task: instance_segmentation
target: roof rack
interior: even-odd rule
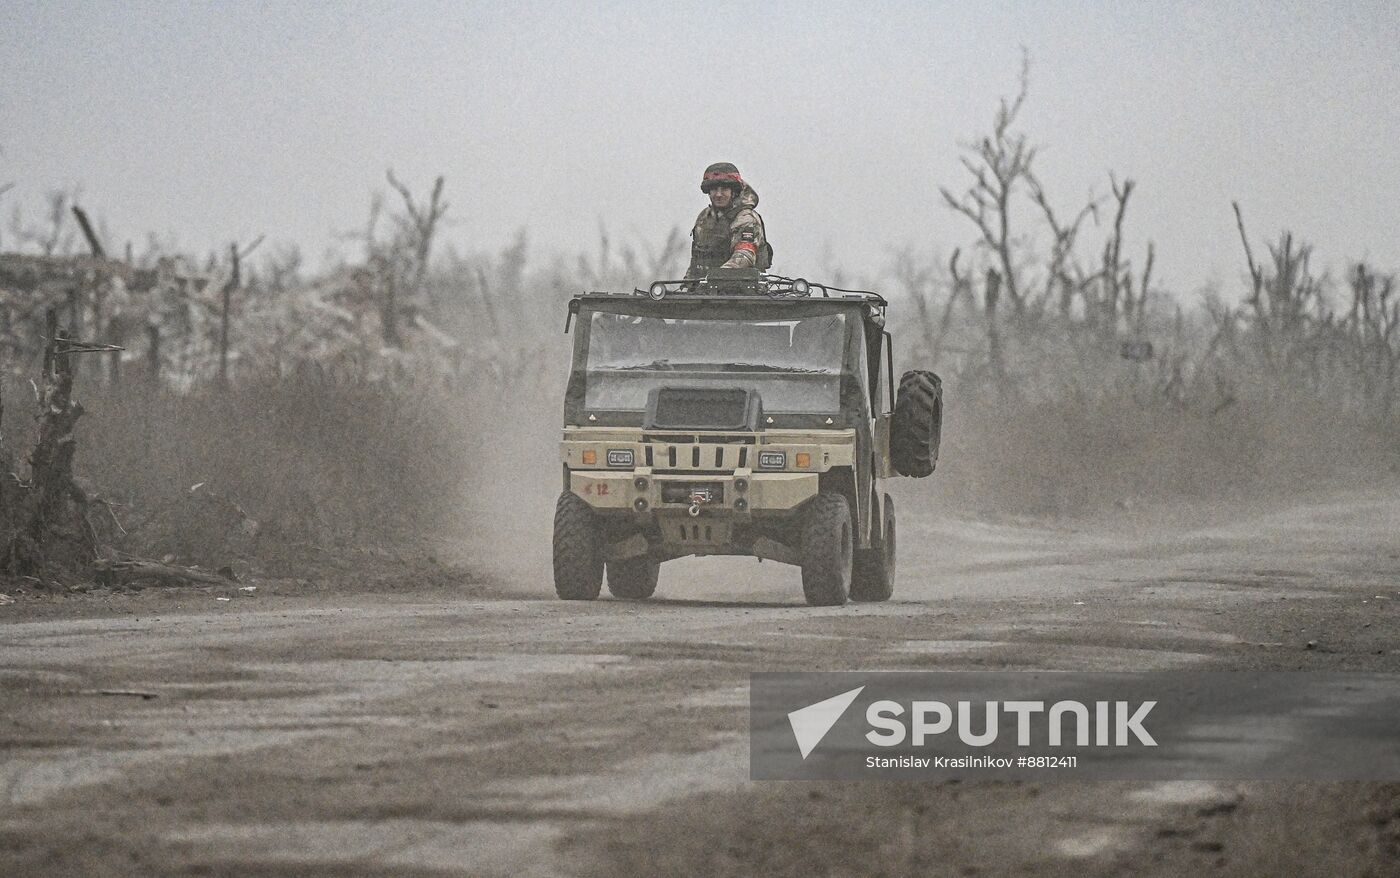
[[[567,333],[584,300],[633,299],[641,296],[654,303],[669,302],[692,305],[703,302],[750,303],[769,301],[798,303],[821,301],[856,303],[866,306],[869,318],[879,325],[884,324],[887,301],[874,291],[845,289],[804,279],[763,273],[755,269],[711,269],[705,277],[655,281],[646,290],[635,288],[629,292],[589,291],[575,295],[570,301],[564,329]]]
[[[771,299],[798,299],[805,300],[817,298],[859,300],[881,305],[887,304],[885,299],[874,291],[845,289],[805,279],[762,273],[754,269],[711,269],[705,277],[674,280],[656,280],[646,290],[634,289],[631,295],[645,296],[655,301],[671,298],[730,298],[763,297]]]

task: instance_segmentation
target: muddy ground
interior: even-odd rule
[[[0,610],[0,875],[1123,875],[1400,875],[1400,785],[1363,784],[987,782],[973,776],[937,783],[754,783],[747,780],[747,675],[766,670],[1005,669],[1142,670],[1158,668],[1400,670],[1400,496],[1354,491],[1258,508],[1130,510],[1073,525],[941,513],[915,498],[902,497],[900,579],[893,602],[831,609],[804,607],[795,569],[734,559],[667,563],[655,601],[567,604],[553,599],[547,568],[547,529],[492,545],[381,556],[301,580],[253,581],[216,587],[19,595]]]

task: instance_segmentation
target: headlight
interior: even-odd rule
[[[632,467],[634,462],[634,453],[632,449],[610,449],[607,453],[607,465],[610,467]]]
[[[794,281],[792,285],[793,292],[799,296],[807,296],[810,290],[809,283],[804,279],[799,278]]]
[[[654,300],[659,301],[664,298],[667,292],[666,286],[662,283],[657,282],[651,285],[648,292],[649,297]]]
[[[760,453],[758,457],[758,461],[760,469],[783,469],[786,465],[786,452],[766,451]]]

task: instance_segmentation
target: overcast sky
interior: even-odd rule
[[[703,202],[697,182],[706,163],[733,160],[757,188],[780,271],[814,276],[826,251],[851,270],[875,270],[903,245],[943,255],[972,239],[970,227],[939,204],[938,186],[962,187],[957,144],[987,129],[999,96],[1015,92],[1021,45],[1032,55],[1031,91],[1022,126],[1042,148],[1036,167],[1063,211],[1106,189],[1109,169],[1139,182],[1129,219],[1131,254],[1139,262],[1147,238],[1156,240],[1160,279],[1186,292],[1211,279],[1234,285],[1242,264],[1229,200],[1240,200],[1257,243],[1288,227],[1316,243],[1321,259],[1336,266],[1357,256],[1400,269],[1400,4],[1393,2],[966,2],[446,3],[71,2],[0,0],[0,181],[18,184],[0,202],[6,218],[16,202],[35,212],[46,189],[81,183],[88,210],[105,218],[117,244],[153,231],[198,251],[258,235],[301,243],[313,258],[361,221],[387,166],[420,191],[445,174],[453,221],[446,238],[465,251],[496,250],[525,228],[536,252],[595,250],[600,222],[619,240],[655,244],[676,224],[686,231]]]

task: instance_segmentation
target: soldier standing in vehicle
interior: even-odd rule
[[[757,268],[764,271],[771,266],[772,251],[767,242],[762,219],[755,209],[758,203],[757,193],[743,180],[737,167],[730,163],[723,162],[710,165],[704,172],[700,188],[710,198],[710,206],[701,211],[692,230],[692,255],[686,278],[702,278],[712,268]]]

